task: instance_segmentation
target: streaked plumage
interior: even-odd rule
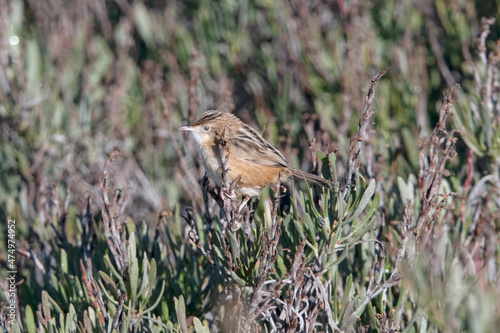
[[[191,126],[183,126],[179,129],[190,131],[198,144],[200,157],[210,178],[219,186],[223,186],[221,175],[221,168],[222,163],[220,155],[219,144],[220,136],[225,128],[225,139],[228,143],[227,148],[229,152],[228,161],[228,179],[231,183],[240,176],[242,176],[236,188],[236,193],[252,196],[258,196],[263,187],[271,183],[276,183],[279,177],[283,180],[288,180],[291,176],[296,177],[321,186],[332,187],[329,181],[314,175],[290,168],[289,164],[281,153],[267,141],[255,130],[230,113],[213,110],[203,113]]]

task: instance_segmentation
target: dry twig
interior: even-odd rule
[[[114,151],[109,156],[104,165],[103,174],[103,178],[100,183],[102,194],[103,202],[101,211],[106,239],[109,248],[115,260],[116,264],[122,275],[128,266],[128,262],[125,237],[127,232],[123,229],[123,222],[119,218],[122,197],[120,191],[115,194],[117,194],[114,198],[114,205],[111,205],[108,198],[109,182],[110,181],[108,168],[110,163],[115,163],[114,156],[119,155],[119,151]]]
[[[361,151],[362,142],[368,139],[371,128],[371,124],[370,120],[374,112],[371,108],[375,96],[376,86],[381,77],[385,75],[389,68],[386,68],[373,77],[371,81],[371,85],[367,95],[366,94],[363,113],[358,126],[358,134],[351,138],[351,143],[349,152],[349,156],[346,177],[346,184],[342,192],[344,197],[347,193],[348,188],[353,185],[353,180],[359,168],[359,155]]]

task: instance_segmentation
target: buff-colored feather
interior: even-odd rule
[[[289,164],[281,153],[261,136],[258,132],[232,114],[219,111],[208,111],[203,114],[190,126],[183,126],[179,129],[190,131],[198,144],[201,159],[210,178],[219,186],[223,186],[221,174],[221,161],[219,147],[220,138],[223,133],[229,153],[228,158],[228,179],[231,183],[238,178],[240,178],[236,188],[236,193],[252,196],[258,196],[263,187],[271,183],[275,183],[279,180],[288,180],[291,176],[302,179],[317,185],[332,188],[332,183],[318,176],[290,168]]]

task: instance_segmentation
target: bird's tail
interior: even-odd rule
[[[305,180],[306,182],[314,184],[323,187],[328,188],[332,190],[336,188],[333,182],[329,180],[322,178],[319,176],[298,170],[294,169],[290,169],[291,171],[291,175],[296,178]]]

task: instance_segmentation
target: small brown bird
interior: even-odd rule
[[[229,153],[227,161],[228,173],[227,171],[228,181],[231,183],[240,177],[235,189],[236,193],[254,197],[260,195],[262,188],[279,180],[287,181],[292,177],[300,178],[317,185],[333,189],[333,183],[318,176],[291,168],[282,154],[268,142],[255,130],[230,113],[213,110],[203,113],[191,126],[180,126],[180,130],[190,131],[199,146],[199,153],[208,175],[219,187],[223,186],[221,171],[222,163],[219,145],[223,130],[227,149]]]

